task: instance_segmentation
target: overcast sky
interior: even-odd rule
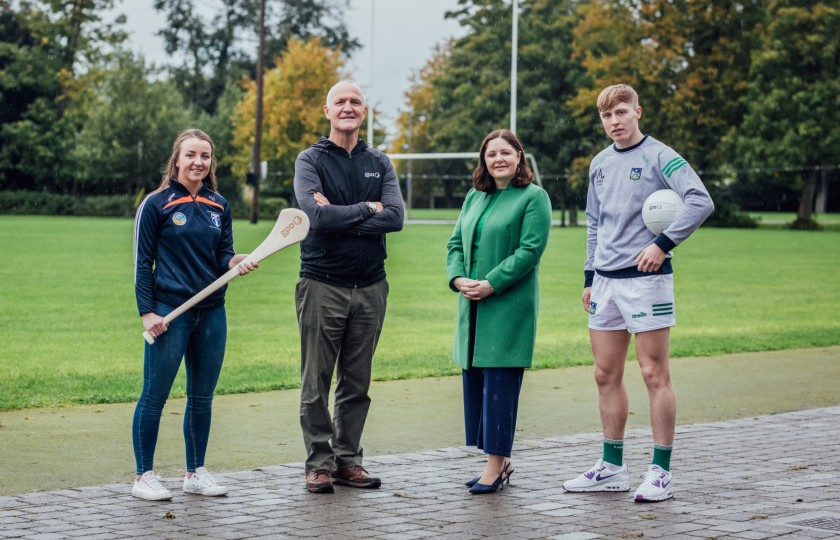
[[[386,125],[391,127],[399,109],[404,109],[404,92],[410,87],[410,77],[430,59],[436,45],[451,37],[460,37],[464,32],[456,21],[443,19],[445,12],[457,8],[458,0],[350,0],[345,23],[351,36],[359,40],[362,47],[354,52],[348,66],[352,77],[367,92],[368,102],[382,111],[387,117]],[[168,62],[162,39],[155,33],[165,25],[165,17],[153,9],[153,0],[125,0],[117,5],[114,12],[126,14],[130,49],[143,54],[147,60],[160,65]]]

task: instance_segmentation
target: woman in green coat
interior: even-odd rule
[[[551,220],[551,208],[548,194],[534,183],[520,140],[509,130],[495,130],[487,135],[481,145],[478,165],[473,174],[473,187],[467,195],[453,233],[448,243],[447,270],[450,288],[458,294],[458,317],[455,335],[454,360],[462,368],[466,437],[466,444],[484,450],[489,460],[481,475],[466,483],[474,494],[492,493],[498,490],[513,471],[510,462],[523,370],[532,364],[538,309],[538,264],[547,244]]]

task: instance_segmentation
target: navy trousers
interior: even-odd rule
[[[479,368],[471,366],[475,338],[475,321],[476,305],[471,308],[470,335],[470,368],[462,372],[466,445],[475,446],[489,454],[510,457],[514,439],[519,397],[525,368]]]

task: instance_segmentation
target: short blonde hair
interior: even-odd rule
[[[630,103],[634,108],[638,106],[638,96],[635,90],[627,84],[615,84],[607,87],[603,89],[597,99],[597,105],[599,112],[611,109],[620,103]]]

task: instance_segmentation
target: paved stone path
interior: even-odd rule
[[[163,482],[176,493],[173,501],[154,503],[131,498],[129,483],[0,497],[0,538],[56,539],[61,538],[109,539],[122,538],[204,538],[215,539],[309,537],[344,538],[543,538],[584,540],[599,538],[840,538],[840,460],[837,455],[840,426],[840,406],[753,418],[679,427],[672,468],[675,480],[675,499],[655,504],[633,503],[630,493],[569,494],[562,491],[561,482],[587,469],[599,457],[602,437],[596,433],[520,442],[514,447],[512,486],[494,495],[471,496],[461,484],[483,468],[483,456],[464,447],[368,458],[364,465],[385,482],[380,490],[359,490],[338,486],[335,495],[313,495],[304,490],[301,462],[245,472],[216,475],[232,489],[228,497],[210,499],[181,493],[180,479],[168,478]],[[649,461],[651,443],[649,430],[633,430],[626,437],[625,454],[633,479],[641,475]]]

